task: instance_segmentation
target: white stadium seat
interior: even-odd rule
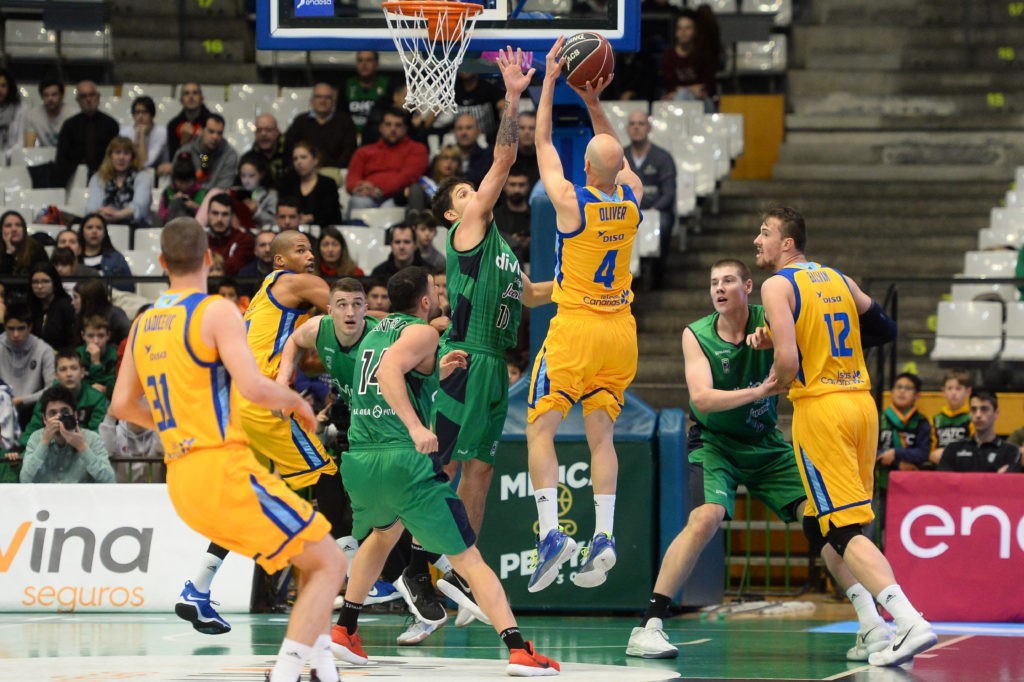
[[[10,160],[11,166],[34,166],[43,164],[55,160],[56,147],[28,147],[26,148],[15,148],[12,152]]]
[[[1015,251],[969,251],[964,254],[964,272],[959,276],[967,278],[1014,278],[1018,256]],[[1012,302],[1018,299],[1018,290],[1013,284],[956,284],[952,285],[952,298],[956,301],[970,301],[982,296],[996,295],[1005,302]]]
[[[1010,361],[1020,362],[1024,361],[1024,302],[1017,302],[1006,305],[1005,337],[1006,336],[1000,359]]]
[[[57,58],[57,36],[55,31],[47,31],[41,20],[23,20],[7,19],[5,23],[4,40],[4,51],[9,57],[35,59]]]
[[[935,344],[930,356],[933,361],[990,361],[998,355],[1002,347],[1002,323],[1003,307],[1001,303],[988,301],[945,301],[938,304],[937,324]]]
[[[134,251],[148,253],[155,256],[160,254],[160,236],[161,228],[141,228],[134,231]]]
[[[369,226],[387,228],[404,220],[406,211],[403,207],[394,207],[392,208],[379,208],[357,209],[352,211],[350,217],[353,220],[361,220]]]
[[[635,111],[641,111],[647,115],[649,106],[647,100],[612,100],[602,103],[603,107],[612,126],[615,130],[617,138],[624,144],[628,144],[627,127],[628,118],[629,114]]]

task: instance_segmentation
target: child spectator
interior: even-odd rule
[[[82,323],[82,338],[84,343],[76,348],[77,353],[86,369],[85,381],[105,396],[110,396],[116,379],[117,355],[117,349],[115,345],[110,343],[110,325],[107,319],[100,315],[93,315],[84,319]]]
[[[880,420],[879,439],[876,462],[875,511],[879,526],[878,537],[884,537],[884,522],[889,473],[898,470],[918,470],[922,464],[928,464],[931,441],[931,426],[927,417],[918,410],[916,403],[921,387],[921,379],[914,373],[902,373],[895,378],[891,394],[891,405],[882,412]]]
[[[506,360],[509,382],[510,387],[523,378],[525,370],[525,362],[519,353],[513,350],[506,352]]]
[[[967,439],[974,435],[974,427],[972,423],[968,403],[973,387],[973,383],[970,371],[963,369],[950,369],[945,375],[942,390],[946,404],[939,413],[934,416],[932,427],[932,448],[929,459],[932,464],[938,464],[945,448],[952,443]]]
[[[113,305],[106,286],[103,281],[97,278],[77,282],[74,286],[72,294],[72,304],[76,312],[78,323],[78,328],[76,333],[80,335],[82,328],[82,322],[90,316],[99,315],[108,320],[113,344],[118,344],[127,337],[130,330],[130,323],[126,314],[120,307]]]
[[[81,358],[76,350],[71,348],[64,348],[56,352],[54,385],[62,385],[70,391],[74,402],[73,406],[79,423],[85,429],[99,432],[109,404],[104,394],[84,382],[86,374]],[[30,420],[21,437],[21,445],[26,445],[31,434],[45,425],[41,403],[37,403]]]
[[[158,213],[161,220],[165,223],[176,217],[194,217],[199,207],[198,203],[202,200],[201,184],[196,180],[196,173],[193,161],[188,154],[184,153],[176,157],[171,170],[171,182],[161,194],[160,204]]]
[[[53,349],[41,339],[31,333],[32,317],[27,303],[15,301],[6,307],[4,319],[4,333],[0,335],[0,377],[11,389],[14,406],[18,413],[19,425],[27,424],[34,406],[44,390],[53,382],[54,374]]]

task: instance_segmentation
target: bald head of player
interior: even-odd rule
[[[161,232],[160,241],[161,249],[160,262],[170,275],[178,275],[199,272],[205,265],[208,269],[210,264],[207,233],[199,222],[189,217],[179,217],[167,223]]]
[[[290,270],[296,272],[312,272],[315,261],[315,255],[312,250],[309,238],[303,233],[297,230],[286,230],[278,234],[271,243],[271,256],[275,270]]]
[[[605,134],[598,134],[588,143],[585,154],[586,164],[585,168],[588,178],[588,184],[596,186],[606,186],[615,184],[615,179],[622,167],[624,153],[621,144],[612,136]]]

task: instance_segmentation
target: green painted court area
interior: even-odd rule
[[[940,645],[915,660],[911,668],[881,669],[845,662],[845,651],[853,642],[853,623],[837,623],[821,619],[749,617],[715,621],[688,616],[670,619],[665,625],[671,641],[681,649],[677,660],[649,661],[624,656],[625,643],[637,619],[624,617],[554,616],[525,616],[519,620],[525,636],[535,641],[539,650],[563,663],[562,679],[623,682],[638,682],[681,678],[685,680],[818,680],[954,682],[1008,682],[1024,680],[1024,627],[994,625],[951,625],[939,627]],[[171,614],[65,614],[43,615],[0,614],[0,680],[199,680],[262,681],[283,637],[286,619],[279,615],[232,615],[233,632],[215,637],[201,635]],[[361,668],[338,664],[344,680],[359,677],[415,679],[487,680],[504,678],[506,651],[491,628],[479,624],[457,629],[451,622],[416,647],[397,647],[395,639],[405,626],[405,617],[397,615],[367,615],[359,628],[373,665]]]

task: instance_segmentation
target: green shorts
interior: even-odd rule
[[[689,488],[694,507],[704,503],[719,504],[725,508],[727,518],[731,519],[734,513],[736,488],[742,483],[751,495],[764,503],[782,520],[788,522],[798,521],[796,514],[798,505],[806,496],[792,447],[782,437],[781,432],[775,430],[756,443],[750,443],[707,431],[698,426],[692,426],[688,435],[688,458],[690,463]]]
[[[436,460],[406,447],[345,452],[341,460],[341,475],[351,501],[353,520],[353,537],[363,538],[375,528],[387,528],[399,519],[421,545],[430,552],[455,556],[472,546],[477,541],[464,507]]]
[[[508,412],[508,372],[505,359],[482,353],[471,353],[467,369],[457,369],[443,381],[435,397],[435,432],[438,436],[440,461],[478,459],[492,466]],[[439,356],[449,352],[453,347],[446,344],[439,349]]]

